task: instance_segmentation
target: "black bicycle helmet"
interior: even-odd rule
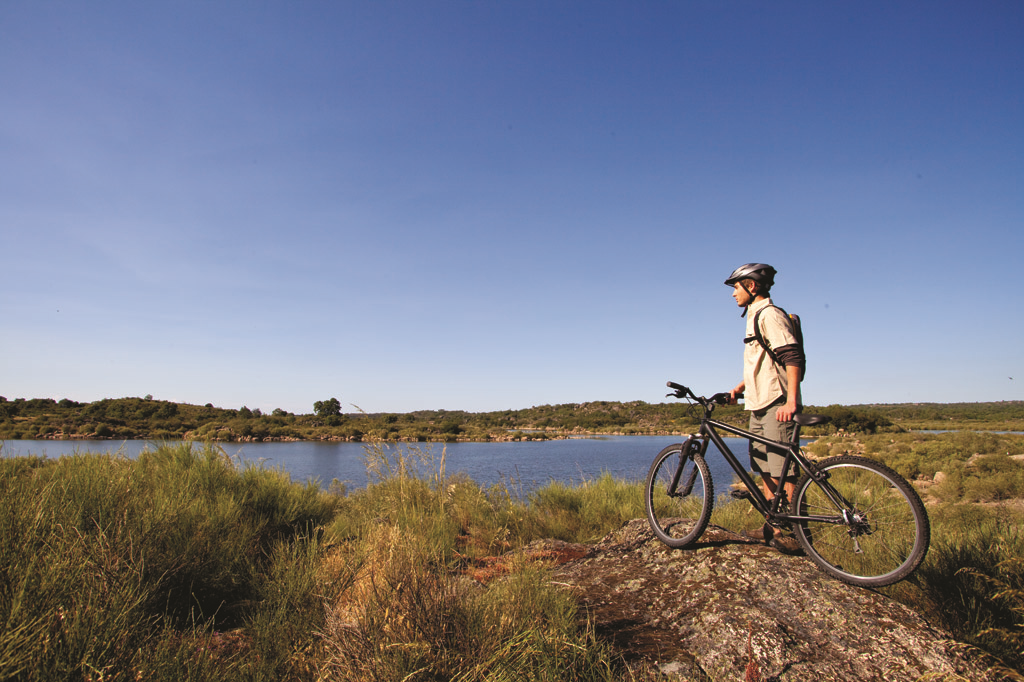
[[[772,266],[762,263],[748,263],[737,268],[725,282],[726,285],[733,286],[739,281],[743,279],[751,279],[762,285],[768,290],[774,285],[774,277],[777,271]]]

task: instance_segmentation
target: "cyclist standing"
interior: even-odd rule
[[[724,283],[733,287],[733,297],[746,318],[743,379],[730,393],[732,405],[740,397],[744,397],[746,410],[750,412],[750,431],[771,440],[790,441],[796,426],[792,419],[801,407],[800,384],[805,363],[804,352],[793,333],[786,313],[771,303],[770,292],[777,271],[772,266],[761,263],[748,263],[737,268]],[[750,459],[753,470],[761,474],[765,496],[769,501],[773,500],[779,485],[785,456],[762,444],[750,441]],[[761,336],[774,353],[769,352],[759,341],[754,329],[755,319],[760,327]],[[789,500],[793,499],[794,481],[786,480],[784,490]],[[770,527],[766,526],[764,540],[769,540]]]

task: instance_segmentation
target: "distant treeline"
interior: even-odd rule
[[[245,407],[238,410],[161,401],[150,397],[107,399],[89,403],[45,398],[9,400],[0,396],[0,440],[35,439],[121,439],[226,441],[303,440],[346,440],[427,441],[540,439],[580,434],[650,435],[689,432],[697,425],[696,414],[687,403],[599,402],[539,406],[525,409],[478,413],[442,410],[373,414],[340,412],[340,402],[333,398],[314,403],[314,413],[298,415],[277,408],[269,414]],[[869,405],[808,407],[804,411],[827,414],[833,418],[824,433],[840,430],[865,433],[909,429],[959,429],[1024,430],[1024,401],[982,403]],[[742,425],[747,421],[742,406],[730,406],[717,409],[716,418]]]

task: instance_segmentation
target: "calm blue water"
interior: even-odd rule
[[[428,443],[392,445],[391,449],[414,450],[429,454],[437,463],[444,453],[446,473],[464,472],[478,484],[486,486],[501,482],[525,492],[554,480],[572,484],[595,478],[608,471],[615,478],[633,481],[643,481],[654,456],[665,446],[684,440],[677,436],[612,436],[599,438],[522,442],[484,443]],[[221,444],[226,453],[242,462],[262,463],[266,466],[285,470],[296,481],[316,480],[325,488],[336,478],[350,489],[366,486],[367,480],[363,443],[270,442],[266,443]],[[154,444],[143,441],[38,441],[14,440],[3,442],[0,455],[7,457],[34,455],[57,457],[68,454],[118,452],[131,459]],[[722,490],[732,481],[733,471],[711,444],[707,458],[717,489]],[[727,437],[726,444],[746,465],[746,441]]]

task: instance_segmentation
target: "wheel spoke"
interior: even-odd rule
[[[878,586],[898,581],[913,571],[923,558],[928,542],[927,518],[919,498],[909,485],[887,467],[861,457],[840,457],[823,463],[819,468],[828,474],[827,482],[850,505],[845,509],[839,509],[818,485],[807,476],[799,484],[796,499],[801,514],[826,516],[846,513],[849,522],[838,524],[804,521],[797,524],[797,534],[809,556],[825,570],[848,582],[868,586]]]
[[[649,523],[657,536],[671,547],[681,547],[694,541],[707,526],[713,502],[713,486],[705,461],[698,455],[687,455],[688,447],[677,445],[665,449],[658,455],[647,477],[645,501]]]

